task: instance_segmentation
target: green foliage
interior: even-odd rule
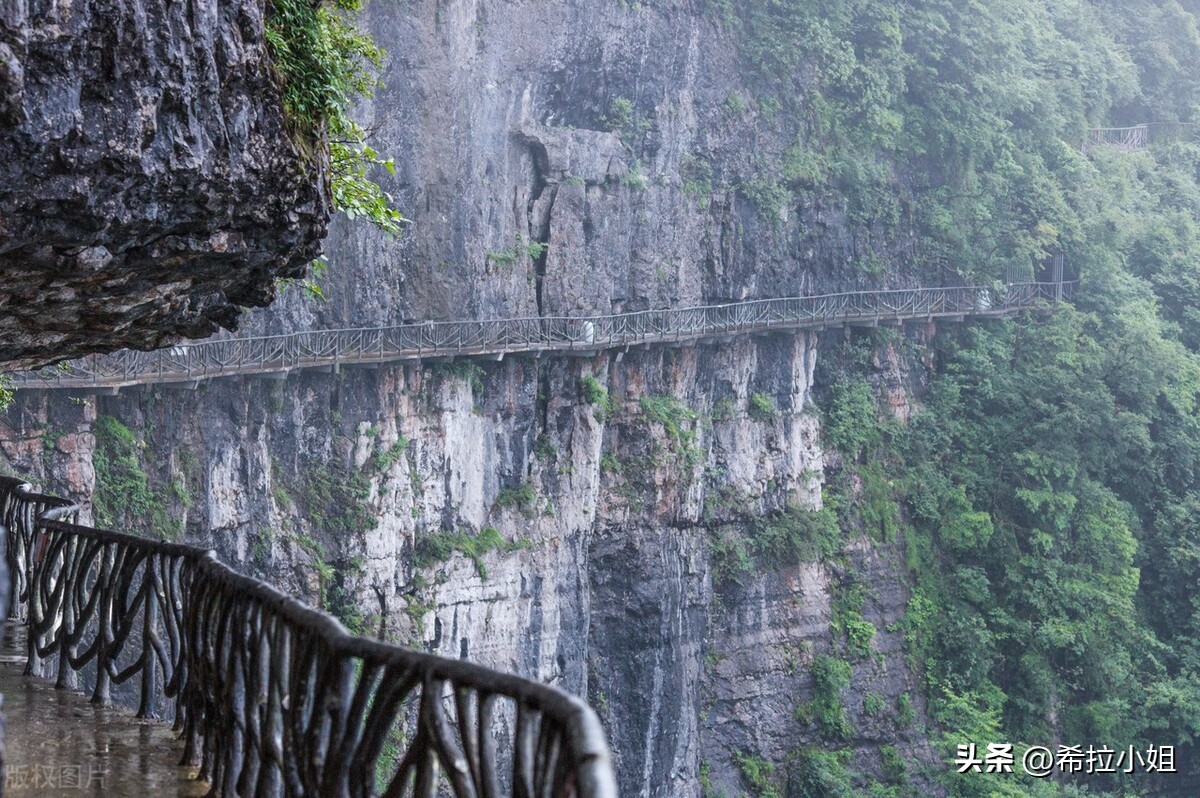
[[[358,474],[344,474],[326,465],[312,465],[303,474],[300,484],[294,494],[312,528],[332,540],[341,540],[349,536],[361,535],[375,528],[378,523],[378,518],[367,500],[370,494],[370,485],[366,478]]]
[[[773,174],[774,170],[770,169],[739,186],[738,190],[741,195],[755,204],[764,218],[778,224],[784,221],[786,210],[791,206],[793,199],[791,192]]]
[[[405,604],[404,611],[411,621],[419,636],[423,636],[425,632],[424,618],[430,613],[436,610],[436,604],[429,600],[423,598],[414,593],[405,597]]]
[[[751,755],[745,752],[736,751],[732,754],[734,761],[751,790],[750,794],[756,798],[784,798],[776,777],[775,766],[771,763],[758,756]]]
[[[617,133],[625,144],[632,148],[639,144],[652,129],[653,125],[652,121],[637,110],[632,100],[618,97],[612,101],[609,111],[603,120],[613,132]]]
[[[863,713],[868,717],[878,717],[883,711],[885,707],[885,700],[883,695],[872,693],[865,696],[863,702]]]
[[[599,381],[590,375],[585,375],[580,382],[580,389],[583,396],[584,400],[590,404],[602,404],[608,402],[608,395],[607,391]]]
[[[535,442],[534,454],[537,459],[542,462],[552,464],[557,460],[557,450],[553,441],[549,435],[543,433],[539,435]]]
[[[828,508],[815,511],[800,507],[789,507],[784,510],[757,520],[753,528],[752,537],[754,551],[762,563],[785,567],[816,561],[834,556],[841,550],[841,533],[836,516]]]
[[[326,588],[325,595],[322,602],[324,607],[342,623],[350,634],[357,636],[370,636],[372,632],[368,618],[361,603],[351,590],[352,585],[361,581],[364,571],[362,558],[352,558],[338,564],[334,569],[335,573]]]
[[[366,144],[367,131],[349,116],[349,109],[357,98],[370,96],[377,84],[376,74],[384,53],[351,19],[361,8],[361,0],[335,0],[331,3],[315,4],[306,0],[273,0],[266,20],[265,33],[274,64],[284,81],[283,103],[286,111],[310,136],[328,138],[331,164],[330,182],[334,207],[352,219],[362,217],[391,234],[398,234],[405,220],[392,206],[391,197],[368,175],[372,169],[381,167],[393,174],[393,160],[383,158]]]
[[[513,266],[524,258],[534,261],[540,260],[549,248],[549,243],[540,242],[535,240],[526,240],[522,233],[517,233],[513,244],[501,251],[487,253],[486,259],[490,262],[503,266]]]
[[[815,724],[823,737],[830,740],[845,739],[853,731],[847,718],[842,692],[850,686],[852,670],[850,664],[844,660],[822,655],[816,657],[813,662],[814,695],[812,700],[798,707],[796,711],[797,720],[803,724]]]
[[[330,139],[331,189],[334,208],[351,220],[362,218],[392,236],[399,236],[408,220],[393,207],[394,199],[369,175],[373,168],[383,168],[390,176],[395,174],[394,159],[383,157],[366,143],[367,133],[358,123],[346,119],[339,130],[331,129],[331,134],[339,137]]]
[[[719,585],[743,585],[750,576],[832,557],[841,550],[841,536],[836,516],[828,509],[813,511],[806,508],[792,507],[760,517],[749,518],[737,507],[719,508],[732,510],[738,525],[724,526],[715,524],[722,513],[712,503],[706,503],[706,520],[712,523],[709,534],[709,560],[714,582]],[[738,497],[722,497],[719,502],[736,502]]]
[[[485,388],[483,380],[486,373],[482,366],[469,360],[459,360],[449,363],[435,364],[435,372],[443,375],[448,378],[457,380],[467,383],[470,387],[473,395],[478,398],[483,396]]]
[[[895,627],[906,633],[910,658],[930,687],[930,711],[943,752],[963,741],[1104,738],[1116,746],[1145,745],[1167,728],[1175,740],[1195,741],[1200,629],[1189,592],[1177,588],[1200,576],[1186,552],[1200,536],[1193,521],[1200,470],[1200,410],[1195,399],[1200,383],[1200,356],[1184,342],[1188,326],[1162,323],[1152,287],[1124,271],[1099,274],[1087,308],[1064,308],[1036,325],[1014,321],[975,325],[938,338],[937,364],[921,409],[907,426],[854,436],[843,423],[835,436],[844,445],[871,455],[871,465],[851,468],[863,482],[860,512],[867,519],[872,503],[899,529],[898,499],[911,526],[902,531],[915,586],[905,619]],[[855,614],[835,607],[835,621],[852,656],[868,652],[866,625],[855,643]],[[951,778],[946,783],[952,795],[987,794],[994,782]],[[896,709],[899,726],[916,721],[912,701],[905,695]],[[875,409],[865,398],[840,405]],[[840,420],[869,415],[843,412]]]
[[[403,457],[411,442],[405,437],[401,436],[392,444],[386,449],[380,449],[375,452],[373,459],[374,466],[378,471],[386,473]]]
[[[702,762],[699,771],[699,778],[701,789],[701,798],[724,798],[724,793],[713,786],[711,775],[711,765],[707,762]]]
[[[700,209],[708,209],[713,191],[713,168],[711,162],[702,158],[689,156],[682,161],[680,168],[680,174],[684,181],[683,189],[686,194],[695,197]]]
[[[330,584],[336,576],[336,570],[333,565],[329,563],[324,545],[319,541],[306,534],[299,534],[291,538],[301,550],[310,555],[312,563],[318,578],[319,590],[319,603],[322,608],[327,607],[327,592]]]
[[[903,785],[908,783],[908,763],[900,754],[894,745],[885,745],[880,748],[880,759],[885,778],[891,784]]]
[[[0,374],[0,412],[2,412],[10,406],[14,398],[13,384],[11,378],[5,374]]]
[[[793,751],[789,759],[789,798],[851,798],[856,795],[853,786],[852,775],[847,765],[852,755],[850,751],[829,751],[814,747],[804,747]]]
[[[447,561],[456,552],[461,553],[472,561],[480,578],[486,580],[488,573],[482,559],[485,554],[495,551],[508,553],[527,548],[531,545],[528,540],[506,541],[496,528],[488,526],[476,533],[462,531],[453,533],[443,532],[428,534],[418,538],[414,548],[414,566],[419,569],[431,567]]]
[[[773,420],[778,417],[779,411],[773,398],[767,395],[760,393],[753,393],[750,398],[749,403],[748,414],[751,419],[758,422],[768,422]]]
[[[723,530],[712,530],[710,534],[709,547],[709,566],[714,584],[744,584],[744,580],[756,571],[756,565],[746,540],[735,531]]]
[[[679,451],[691,465],[698,462],[701,453],[695,443],[696,434],[693,423],[699,418],[699,414],[687,407],[675,396],[649,396],[641,398],[640,405],[644,415],[649,421],[660,424]]]
[[[642,168],[640,161],[637,161],[629,171],[620,177],[620,184],[637,191],[642,191],[646,189],[648,184],[648,180]]]
[[[594,376],[586,375],[580,379],[580,390],[583,400],[593,407],[593,415],[596,420],[602,423],[611,416],[615,408],[615,403],[604,386]]]
[[[351,590],[351,585],[362,578],[364,571],[364,560],[359,556],[336,561],[331,560],[323,543],[306,534],[297,534],[290,538],[300,549],[308,554],[318,579],[318,606],[336,617],[352,635],[361,636],[370,634],[367,617],[361,604]],[[261,539],[263,545],[268,545]]]
[[[96,478],[93,500],[93,513],[98,527],[170,540],[176,540],[182,533],[182,523],[174,517],[161,496],[152,487],[150,478],[142,465],[147,450],[146,443],[116,417],[100,415],[94,426],[96,445],[93,462]],[[185,488],[175,494],[181,501],[187,493]]]
[[[835,592],[832,609],[833,616],[831,625],[835,635],[843,635],[847,652],[855,659],[862,659],[870,656],[872,649],[871,645],[877,631],[874,625],[863,618],[862,612],[865,601],[865,587],[859,582],[855,581],[848,584],[840,585]]]
[[[531,483],[525,482],[514,488],[504,488],[499,491],[495,502],[498,507],[518,510],[527,517],[533,517],[536,513],[537,495]]]
[[[831,395],[824,415],[822,429],[825,437],[831,446],[852,459],[857,459],[865,449],[878,446],[881,441],[879,415],[876,399],[870,385],[862,378],[853,378],[834,383],[831,387]]]
[[[862,489],[859,501],[847,510],[858,513],[863,532],[870,535],[879,542],[890,542],[894,540],[899,528],[899,506],[895,498],[892,484],[877,466],[864,466],[853,470],[861,481]]]

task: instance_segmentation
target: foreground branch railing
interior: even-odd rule
[[[867,291],[813,296],[756,300],[691,308],[652,310],[591,317],[545,317],[420,323],[384,327],[307,331],[290,334],[206,341],[150,352],[125,350],[109,355],[87,357],[54,368],[9,375],[16,388],[96,388],[159,383],[190,382],[230,375],[284,372],[297,369],[437,357],[492,355],[523,352],[592,351],[647,344],[680,342],[759,331],[813,328],[832,324],[974,315],[1003,315],[1070,298],[1073,283],[1032,282],[1007,285],[1001,290],[976,286]]]
[[[117,696],[137,705],[139,717],[168,716],[184,737],[186,761],[197,765],[217,795],[431,798],[439,793],[464,798],[617,798],[609,753],[599,721],[584,701],[551,687],[463,662],[418,653],[381,642],[351,636],[338,621],[220,563],[210,551],[73,524],[77,506],[63,500],[34,493],[21,480],[0,477],[0,516],[8,530],[9,567],[16,576],[13,599],[29,626],[27,672],[69,685],[77,678],[89,683],[94,702],[104,703]]]

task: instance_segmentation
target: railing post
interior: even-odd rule
[[[157,718],[157,680],[156,653],[151,641],[158,622],[158,594],[154,569],[154,554],[144,561],[145,574],[142,578],[150,583],[144,587],[145,593],[143,612],[143,651],[147,658],[142,670],[141,698],[137,718]]]
[[[113,570],[115,554],[112,549],[112,544],[103,544],[101,573],[97,580],[97,587],[100,591],[97,626],[96,682],[91,699],[92,703],[106,706],[111,703],[110,688],[111,681],[108,669],[109,645],[112,639],[111,625],[112,621],[112,591],[109,582],[109,576]]]

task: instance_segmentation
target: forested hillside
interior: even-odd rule
[[[1200,447],[1200,144],[1192,123],[1200,96],[1200,43],[1195,4],[1021,0],[798,3],[760,0],[713,6],[744,37],[741,57],[759,76],[764,98],[805,108],[797,142],[768,173],[787,201],[841,195],[868,228],[886,237],[911,237],[912,268],[921,272],[953,271],[975,280],[996,279],[1062,252],[1081,282],[1077,302],[1041,324],[998,321],[939,335],[927,392],[908,424],[891,421],[870,392],[871,354],[884,341],[860,339],[820,365],[825,440],[845,454],[844,472],[831,481],[826,501],[853,478],[883,487],[852,511],[872,535],[901,538],[915,588],[903,623],[912,657],[926,679],[937,746],[950,763],[960,742],[1030,745],[1178,746],[1179,769],[1200,774]],[[1050,795],[1061,788],[1028,778],[952,773],[942,777],[955,795]],[[1152,145],[1144,152],[1082,151],[1086,127],[1152,123]],[[804,795],[848,794],[841,761],[834,754],[790,782]],[[1137,794],[1172,785],[1171,777],[1080,776],[1091,793]],[[895,785],[875,787],[871,794],[906,794]]]

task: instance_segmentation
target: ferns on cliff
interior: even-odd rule
[[[393,160],[384,158],[367,144],[367,131],[348,114],[355,100],[370,96],[378,84],[377,74],[384,52],[353,22],[353,15],[361,10],[361,0],[335,0],[331,3],[314,4],[311,0],[271,0],[265,32],[275,66],[284,80],[283,103],[289,116],[322,141],[327,141],[330,153],[330,183],[334,208],[352,219],[362,217],[390,234],[398,234],[405,219],[392,205],[392,199],[369,174],[378,167],[393,173]]]

